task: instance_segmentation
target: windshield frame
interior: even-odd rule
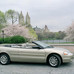
[[[38,46],[42,49],[49,48],[53,47],[52,46],[39,41],[33,41],[32,43],[36,44]]]

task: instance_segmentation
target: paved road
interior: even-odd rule
[[[30,64],[26,63],[12,63],[8,65],[1,65],[0,63],[0,74],[74,74],[74,58],[73,61],[70,63],[64,64],[62,65],[58,68],[54,68],[49,66],[45,64],[33,64],[31,63],[32,64],[28,63]]]

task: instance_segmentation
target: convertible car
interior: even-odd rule
[[[67,49],[54,47],[47,44],[43,43],[39,41],[34,41],[31,43],[27,43],[23,45],[8,45],[0,46],[0,63],[3,65],[9,64],[11,62],[9,61],[18,62],[31,62],[42,63],[46,63],[51,66],[53,67],[57,67],[61,65],[63,63],[65,63],[70,62],[73,56],[73,54],[68,50]]]

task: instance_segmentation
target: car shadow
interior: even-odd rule
[[[73,65],[72,62],[68,62],[70,63],[64,63],[59,67],[71,67]]]
[[[24,65],[29,66],[27,65],[32,66],[30,65],[35,66],[47,66],[47,64],[45,63],[33,63],[21,62],[12,62],[9,64],[16,65]]]

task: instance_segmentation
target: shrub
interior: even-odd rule
[[[0,38],[0,44],[3,43],[3,38]]]
[[[8,37],[4,38],[4,42],[2,37],[1,39],[0,37],[0,44],[3,43],[23,43],[28,42],[28,39],[21,36],[11,36],[13,37]]]
[[[27,39],[21,36],[14,36],[12,37],[11,38],[11,43],[23,43],[27,42]]]
[[[4,43],[11,43],[11,37],[7,37],[5,38],[4,39]]]

